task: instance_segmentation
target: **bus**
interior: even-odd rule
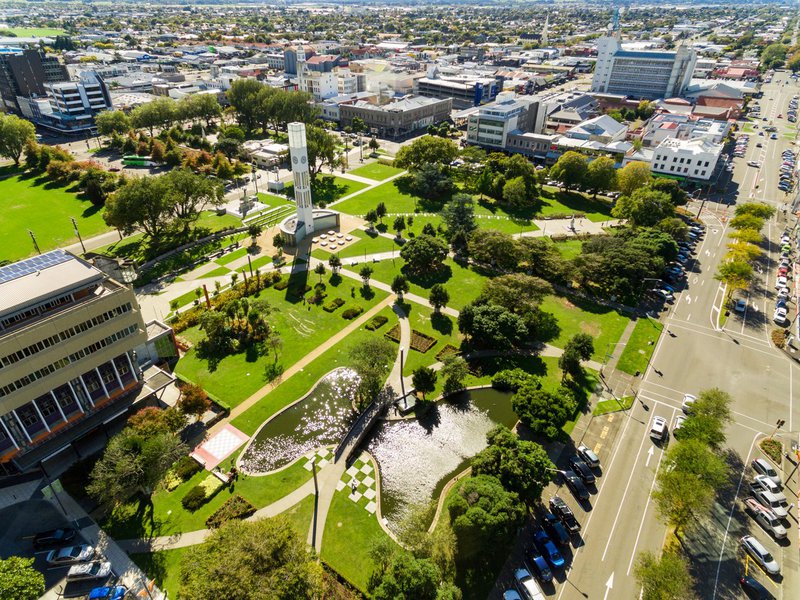
[[[124,166],[139,167],[149,167],[157,165],[146,156],[130,155],[124,156],[122,161]]]

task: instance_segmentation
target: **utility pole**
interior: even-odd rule
[[[37,252],[37,253],[41,255],[41,251],[39,247],[34,234],[29,228],[28,230],[27,230],[32,240],[34,247]]]
[[[72,221],[73,229],[75,234],[78,238],[81,245],[83,254],[86,254],[86,249],[78,228],[77,223],[75,218],[70,217],[71,223]]]

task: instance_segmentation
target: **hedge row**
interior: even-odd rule
[[[370,320],[365,326],[367,330],[373,331],[378,329],[388,322],[388,318],[382,315],[377,315]]]
[[[333,300],[327,303],[323,306],[323,310],[330,313],[333,312],[345,304],[344,300],[340,298],[334,298]]]
[[[210,528],[217,528],[228,521],[236,519],[244,519],[254,514],[257,510],[255,506],[247,500],[238,494],[234,494],[219,507],[215,512],[210,515],[206,521],[206,526]]]
[[[355,318],[363,312],[363,308],[357,305],[347,309],[342,313],[342,317],[347,320],[351,320]]]

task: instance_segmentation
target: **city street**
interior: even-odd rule
[[[657,470],[665,450],[649,439],[649,425],[655,414],[664,417],[671,426],[680,412],[683,395],[716,386],[732,394],[734,421],[727,431],[734,486],[721,494],[711,518],[705,519],[685,542],[703,598],[744,598],[737,581],[746,566],[737,539],[749,531],[768,547],[782,567],[782,578],[771,579],[750,562],[749,573],[768,587],[776,599],[795,598],[800,594],[800,570],[798,555],[797,487],[795,465],[785,459],[781,478],[792,483],[784,489],[790,506],[788,543],[780,546],[742,511],[741,499],[748,494],[753,473],[748,464],[761,454],[756,441],[771,434],[778,418],[787,421],[781,432],[787,448],[800,428],[800,365],[773,348],[768,337],[773,325],[776,241],[784,229],[785,217],[780,208],[791,199],[777,189],[781,152],[792,145],[795,128],[776,115],[786,113],[789,100],[800,88],[782,72],[763,88],[762,114],[769,119],[753,131],[746,157],[734,159],[733,178],[721,200],[742,202],[753,199],[770,203],[780,210],[763,232],[769,241],[756,283],[747,298],[747,309],[742,316],[732,311],[722,331],[717,326],[726,290],[713,278],[728,243],[726,228],[733,211],[725,202],[706,201],[702,217],[708,229],[687,272],[687,289],[678,295],[664,320],[666,327],[640,385],[638,400],[626,414],[613,447],[605,446],[598,451],[604,468],[589,512],[581,509],[564,487],[559,492],[572,506],[582,524],[582,542],[576,549],[566,582],[557,585],[552,597],[567,600],[583,598],[638,599],[640,591],[632,574],[637,553],[646,550],[661,551],[667,531],[657,516],[651,498]],[[770,120],[779,128],[777,141],[757,134]],[[746,166],[751,159],[763,163],[760,168]],[[796,306],[791,306],[790,315],[796,315]],[[699,202],[688,208],[700,210]]]

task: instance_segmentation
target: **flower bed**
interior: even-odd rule
[[[411,337],[410,347],[415,350],[424,353],[436,344],[437,339],[416,330],[412,330]]]
[[[224,485],[222,481],[212,474],[209,474],[206,478],[197,485],[188,491],[181,501],[182,504],[185,509],[193,512],[200,508],[203,504],[207,503]]]
[[[387,338],[395,342],[399,343],[401,338],[400,339],[401,334],[400,325],[396,324],[394,327],[384,334],[386,338]]]
[[[451,344],[447,343],[443,348],[439,350],[435,357],[438,361],[442,361],[449,356],[457,355],[461,354],[460,350]]]

